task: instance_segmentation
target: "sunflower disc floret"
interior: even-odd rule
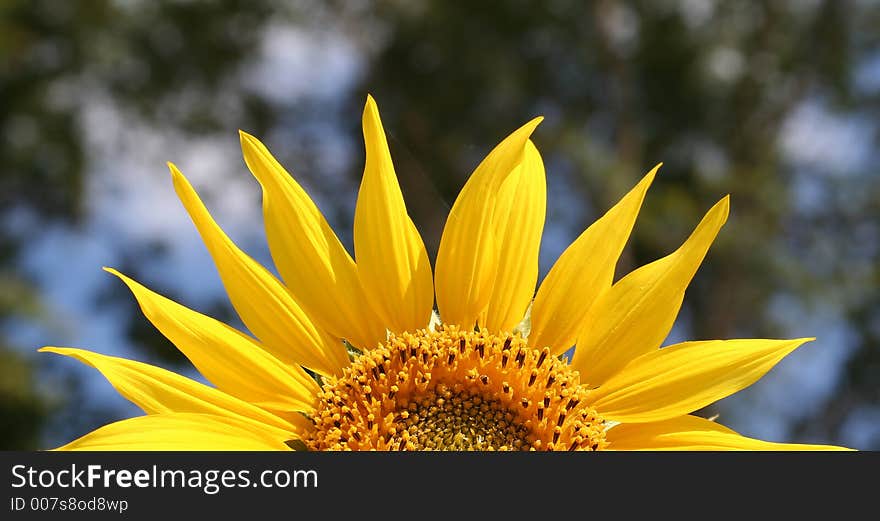
[[[433,331],[427,329],[391,336],[385,344],[362,355],[338,378],[330,378],[325,382],[315,420],[315,428],[308,437],[306,445],[315,450],[596,450],[605,447],[604,422],[594,409],[586,405],[589,390],[579,384],[579,374],[546,349],[531,349],[520,335],[508,333],[498,334],[461,330],[453,325]]]

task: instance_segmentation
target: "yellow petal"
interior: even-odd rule
[[[504,182],[522,161],[528,139],[542,118],[534,119],[520,128],[495,147],[476,169],[464,186],[452,207],[442,234],[436,262],[435,279],[435,291],[441,320],[445,323],[458,325],[466,329],[473,327],[489,305],[499,261],[500,245],[492,224],[498,201],[498,194]]]
[[[368,96],[363,116],[363,129],[366,152],[366,163],[356,206],[354,226],[354,245],[359,279],[367,298],[388,329],[398,333],[428,327],[434,300],[431,266],[424,244],[415,226],[408,215],[397,180],[378,110],[372,97]]]
[[[491,331],[511,331],[522,320],[534,294],[538,273],[538,259],[546,207],[546,183],[544,166],[540,154],[530,139],[526,144],[522,162],[503,182],[497,196],[497,200],[492,222],[496,239],[495,243],[499,248],[495,278],[485,318],[479,323]]]
[[[541,348],[550,346],[552,355],[561,354],[574,345],[588,311],[601,294],[611,287],[616,264],[630,234],[647,191],[661,165],[657,165],[627,194],[613,207],[589,227],[564,251],[541,284],[532,306],[529,344]]]
[[[610,442],[609,450],[690,451],[719,451],[738,450],[761,451],[804,451],[851,450],[846,448],[835,446],[768,442],[743,436],[728,428],[706,419],[694,416],[686,415],[658,422],[617,425],[606,432],[606,440]]]
[[[307,421],[304,417],[295,425],[256,406],[221,391],[172,372],[144,363],[100,354],[81,349],[46,346],[38,350],[72,357],[100,371],[120,394],[141,408],[148,414],[158,414],[176,412],[204,413],[219,416],[230,416],[254,423],[258,428],[267,429],[273,428],[279,431],[279,436],[307,427]]]
[[[670,255],[642,267],[628,274],[603,293],[587,314],[573,357],[572,367],[580,371],[582,383],[599,385],[634,358],[657,349],[669,333],[683,301],[686,288],[699,267],[716,235],[727,219],[730,199],[726,197],[713,206],[683,245]]]
[[[232,395],[265,408],[280,411],[312,411],[317,401],[318,385],[302,368],[285,364],[261,348],[255,341],[226,324],[194,311],[151,291],[133,280],[112,269],[104,269],[120,278],[129,288],[137,299],[144,314],[151,323],[182,352],[205,377],[220,389]]]
[[[266,269],[236,246],[214,221],[191,185],[173,164],[169,164],[176,192],[197,228],[216,265],[231,302],[244,323],[270,353],[285,363],[303,365],[325,375],[338,375],[349,362],[344,345],[337,339],[315,326],[281,282]]]
[[[277,161],[260,141],[241,131],[241,142],[245,162],[263,188],[263,209],[267,238],[272,256],[285,283],[309,317],[338,338],[344,338],[354,345],[368,350],[386,339],[386,327],[370,306],[361,287],[355,264],[313,201]]]
[[[652,352],[635,359],[590,394],[590,402],[605,418],[623,423],[655,422],[690,413],[736,392],[754,383],[790,352],[811,339],[804,338],[791,340],[746,339],[701,341],[681,343]]]
[[[56,450],[67,451],[258,451],[291,450],[285,443],[286,439],[277,437],[275,432],[255,429],[252,423],[233,418],[197,413],[167,413],[131,418],[106,425]]]

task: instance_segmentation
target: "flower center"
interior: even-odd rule
[[[580,385],[578,373],[545,350],[530,349],[519,335],[462,331],[454,326],[444,326],[435,331],[422,330],[391,336],[385,344],[358,357],[339,378],[326,378],[313,421],[315,428],[303,437],[310,450],[597,450],[605,447],[604,420],[585,402],[589,389]]]
[[[400,413],[395,425],[396,431],[390,438],[390,445],[399,448],[421,450],[521,450],[529,444],[529,431],[524,425],[515,421],[515,417],[499,399],[486,399],[479,394],[472,394],[459,384],[450,388],[440,383],[435,391],[429,393],[419,401],[411,401],[406,410]]]

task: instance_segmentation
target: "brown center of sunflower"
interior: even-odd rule
[[[597,450],[605,447],[604,420],[585,402],[589,390],[579,384],[579,375],[546,349],[540,351],[532,348],[518,335],[462,331],[452,325],[433,331],[423,330],[391,336],[385,344],[358,357],[340,377],[326,379],[313,420],[316,428],[305,435],[305,442],[310,450]]]

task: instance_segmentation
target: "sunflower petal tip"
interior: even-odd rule
[[[180,171],[175,168],[171,168],[172,181],[173,185],[178,195],[182,197],[181,190],[193,191],[192,187],[188,179]]]
[[[523,146],[525,146],[531,135],[543,120],[545,116],[537,116],[527,122],[520,127],[509,137],[518,136]]]
[[[111,274],[118,278],[127,284],[131,281],[129,278],[114,268],[105,266],[101,268],[106,272]]]
[[[48,345],[40,348],[37,351],[41,353],[51,353],[63,356],[75,356],[83,350],[79,348],[55,346]]]
[[[240,143],[243,150],[247,150],[249,148],[258,146],[261,142],[257,138],[251,134],[243,130],[239,129],[239,133]]]
[[[726,221],[729,215],[730,205],[730,196],[731,195],[727,194],[714,205],[713,210],[717,209],[717,211],[721,213],[721,220]]]
[[[368,94],[363,113],[363,120],[362,122],[365,127],[370,124],[374,125],[381,120],[380,119],[378,107],[374,99]]]
[[[72,352],[75,353],[82,350],[76,348],[68,347],[63,347],[47,345],[37,349],[38,352],[43,353],[51,353],[60,355],[65,356],[71,356]]]
[[[663,163],[659,163],[648,171],[643,178],[643,182],[652,183],[658,172]]]
[[[169,169],[172,179],[175,184],[181,181],[181,180],[185,180],[185,176],[183,174],[175,164],[171,162],[166,162]]]

